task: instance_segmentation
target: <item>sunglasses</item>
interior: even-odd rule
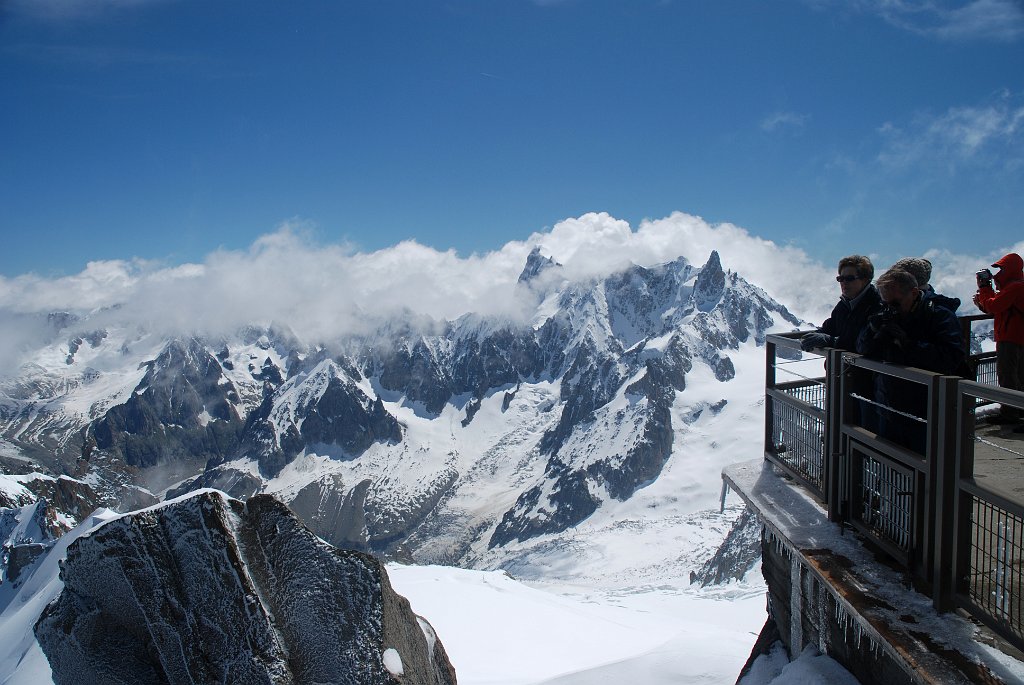
[[[840,275],[836,277],[836,281],[842,283],[847,283],[855,281],[860,279],[860,277],[855,275],[848,275],[844,276]]]

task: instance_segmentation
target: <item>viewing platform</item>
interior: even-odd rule
[[[863,684],[1020,683],[1024,656],[1024,433],[987,421],[1001,404],[1024,408],[1024,394],[996,386],[993,352],[969,355],[974,381],[881,362],[839,350],[800,352],[799,333],[769,336],[766,345],[765,437],[764,458],[723,470],[724,487],[738,493],[761,520],[763,570],[769,588],[767,632],[781,640],[794,657],[811,644],[841,663]],[[869,390],[879,374],[918,385],[925,402],[915,410],[876,404]],[[877,416],[888,411],[919,431],[924,440],[896,442],[876,432]],[[961,317],[967,341],[972,327],[989,316]]]

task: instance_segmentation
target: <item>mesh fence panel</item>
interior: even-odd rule
[[[976,370],[977,382],[992,385],[998,385],[998,381],[996,371],[996,359],[979,360]]]
[[[1022,567],[1022,550],[1024,546],[1024,519],[974,495],[972,507],[972,528],[970,548],[968,578],[968,590],[971,600],[981,609],[998,622],[1003,624],[1017,637],[1024,637],[1022,588],[1024,584],[1024,571]]]
[[[820,410],[825,410],[826,390],[825,385],[821,383],[811,383],[813,384],[789,387],[783,390],[786,394],[791,396],[815,407]]]
[[[870,456],[861,454],[860,486],[857,495],[860,508],[858,513],[861,520],[876,536],[905,552],[910,551],[913,501],[912,476]]]
[[[773,417],[773,439],[777,458],[798,473],[804,476],[809,483],[820,490],[823,484],[824,424],[823,420],[796,407],[780,402],[774,404]]]

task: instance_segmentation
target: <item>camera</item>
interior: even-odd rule
[[[884,305],[879,312],[868,317],[868,323],[871,330],[877,333],[896,320],[896,311],[890,305]]]
[[[987,268],[976,272],[977,287],[982,288],[986,287],[991,288],[993,280],[993,273]]]

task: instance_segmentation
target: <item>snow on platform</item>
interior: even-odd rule
[[[789,554],[822,584],[833,597],[839,616],[825,618],[850,627],[854,641],[869,640],[871,648],[889,655],[907,675],[910,683],[952,683],[983,682],[1024,683],[1024,663],[980,642],[988,635],[976,625],[954,612],[940,614],[934,609],[931,599],[909,587],[905,575],[877,561],[875,553],[852,531],[829,521],[825,510],[805,492],[780,475],[769,462],[759,459],[726,467],[722,475],[726,486],[740,495],[762,518],[766,543],[775,544],[781,553]],[[801,642],[799,621],[795,620],[791,632]],[[790,613],[800,617],[801,606],[796,605]]]

